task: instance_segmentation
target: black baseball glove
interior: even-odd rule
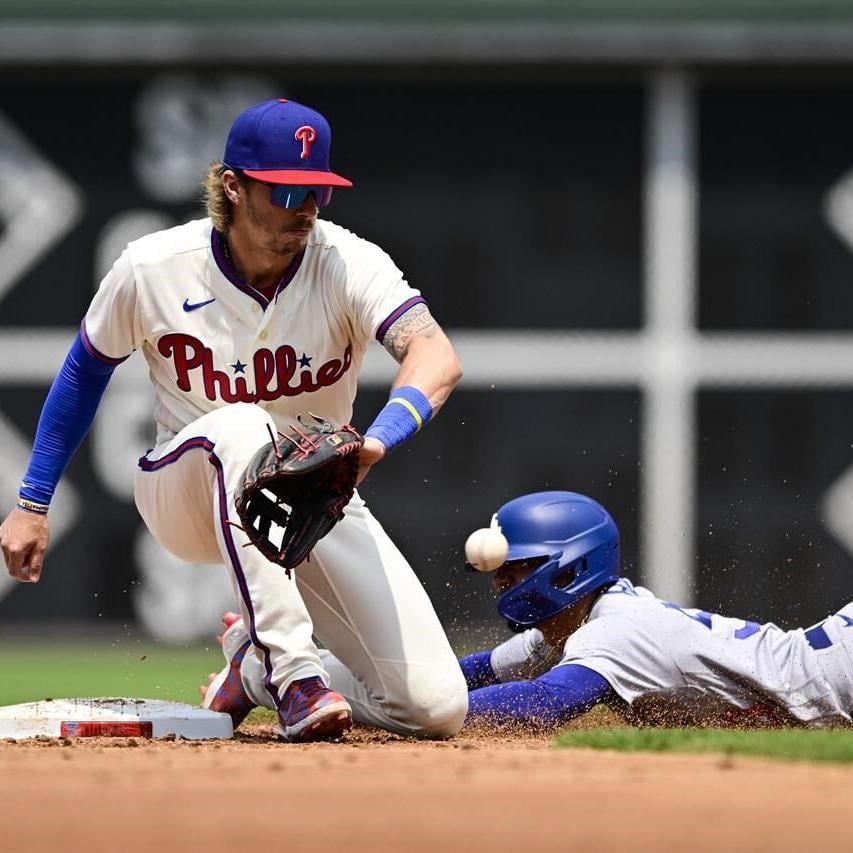
[[[336,430],[323,419],[311,414],[309,423],[298,417],[299,424],[259,449],[246,468],[241,489],[236,498],[236,510],[248,538],[269,560],[285,567],[288,571],[306,559],[314,546],[343,516],[345,507],[354,493],[359,466],[359,451],[365,439],[348,424]],[[284,530],[281,540],[277,542],[280,528]]]

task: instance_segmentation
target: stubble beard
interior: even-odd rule
[[[254,228],[263,235],[261,243],[264,250],[279,255],[294,255],[304,250],[307,244],[309,234],[303,237],[289,233],[288,229],[282,226],[277,230],[261,213],[253,199],[250,196],[247,200],[246,211],[249,221]],[[294,222],[291,227],[298,223]]]

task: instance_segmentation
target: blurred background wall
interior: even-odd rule
[[[327,216],[389,250],[454,339],[467,369],[463,383],[437,421],[371,475],[362,492],[418,571],[456,643],[490,632],[496,623],[486,579],[462,572],[462,542],[508,497],[549,487],[585,491],[610,507],[622,529],[627,573],[671,599],[791,626],[815,621],[851,597],[853,585],[853,8],[826,0],[713,2],[444,2],[372,0],[329,3],[203,0],[0,2],[0,497],[10,507],[26,462],[41,403],[101,277],[129,239],[200,215],[199,181],[239,110],[263,97],[288,96],[320,108],[333,122],[333,167],[355,180],[355,190],[338,192]],[[184,643],[207,637],[232,596],[222,568],[180,564],[151,541],[132,503],[132,469],[153,438],[144,363],[138,356],[116,371],[90,437],[73,460],[52,510],[53,544],[42,582],[33,588],[0,581],[0,622],[9,632],[33,624],[137,625],[165,641]],[[364,429],[383,402],[395,365],[378,345],[367,365],[353,423]]]

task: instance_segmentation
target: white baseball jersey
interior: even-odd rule
[[[417,576],[357,493],[345,508],[343,519],[314,547],[309,558],[290,575],[250,545],[235,508],[247,465],[275,428],[285,430],[299,413],[314,412],[339,425],[350,421],[358,371],[371,336],[380,339],[395,320],[422,299],[384,252],[333,223],[317,221],[304,252],[294,259],[271,301],[239,278],[209,220],[203,219],[133,241],[104,280],[83,322],[82,337],[90,352],[107,361],[120,361],[138,347],[147,360],[156,397],[157,445],[138,462],[133,498],[150,532],[165,549],[186,562],[223,563],[228,567],[254,654],[243,659],[257,664],[259,700],[281,708],[291,682],[317,676],[344,694],[358,720],[399,732],[447,736],[459,729],[468,704],[465,683],[445,633]],[[326,648],[322,658],[313,636]]]
[[[239,278],[208,218],[145,236],[130,244],[104,279],[86,315],[82,332],[89,349],[107,361],[118,362],[139,348],[148,362],[156,397],[154,417],[158,425],[158,445],[201,416],[225,404],[239,402],[255,403],[268,410],[280,430],[290,426],[298,413],[319,412],[338,426],[350,421],[362,357],[371,337],[381,338],[394,320],[422,299],[391,260],[379,247],[328,221],[318,220],[303,253],[294,258],[271,302]]]
[[[783,630],[772,624],[761,624],[680,607],[658,599],[649,591],[623,578],[597,600],[586,623],[567,639],[559,665],[579,664],[600,674],[637,717],[688,723],[739,721],[734,711],[781,711],[794,719],[814,726],[850,724],[853,716],[853,603],[810,629]],[[491,665],[502,681],[547,668],[547,649],[540,631],[533,629],[493,650]]]

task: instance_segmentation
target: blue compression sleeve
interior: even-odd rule
[[[491,666],[491,651],[487,650],[471,654],[460,659],[459,663],[466,681],[469,692],[470,691],[500,683]]]
[[[91,426],[103,393],[115,368],[115,364],[106,363],[89,353],[78,334],[47,396],[38,425],[30,463],[23,480],[19,494],[25,501],[47,506],[67,465]]]
[[[526,723],[545,725],[553,725],[565,722],[585,712],[601,702],[616,697],[615,693],[605,679],[597,673],[580,665],[571,664],[556,667],[534,681],[512,682],[476,689],[469,693],[469,709],[466,722],[485,722],[495,724]]]

